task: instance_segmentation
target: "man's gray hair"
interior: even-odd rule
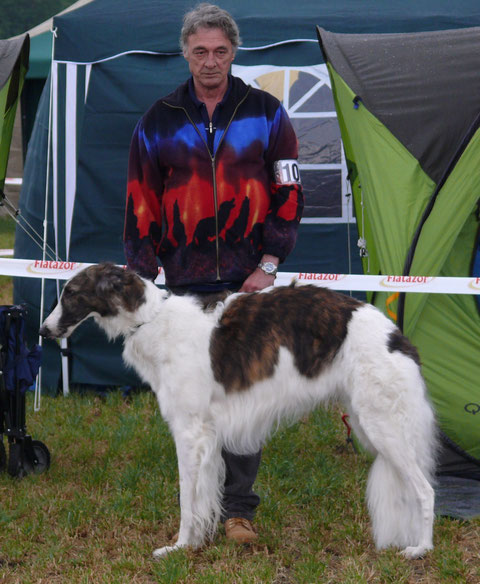
[[[180,42],[180,46],[184,54],[186,52],[188,37],[196,33],[199,28],[217,28],[221,30],[230,41],[235,53],[241,42],[238,26],[232,16],[225,10],[213,4],[205,3],[201,3],[192,10],[185,14],[181,31]]]

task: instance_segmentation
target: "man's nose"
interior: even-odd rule
[[[216,61],[214,53],[212,52],[213,53],[208,53],[206,58],[205,65],[208,67],[215,67],[216,65]]]

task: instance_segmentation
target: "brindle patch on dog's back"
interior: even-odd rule
[[[254,383],[272,376],[278,360],[280,346],[286,347],[293,356],[296,367],[301,374],[309,378],[316,377],[324,367],[333,360],[346,336],[348,323],[353,312],[363,304],[354,298],[323,288],[310,286],[282,287],[267,293],[247,294],[240,296],[228,305],[211,337],[210,354],[215,379],[229,391],[246,389]]]

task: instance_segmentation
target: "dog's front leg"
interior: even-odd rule
[[[221,495],[224,478],[224,464],[221,455],[221,448],[217,441],[214,425],[203,420],[190,419],[188,425],[172,428],[176,446],[179,471],[180,487],[180,498],[181,518],[178,539],[175,545],[162,547],[154,551],[154,557],[160,557],[179,548],[188,547],[198,548],[209,538],[213,537],[221,512]]]

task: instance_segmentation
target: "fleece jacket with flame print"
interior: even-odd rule
[[[247,86],[240,78],[230,77],[230,89],[216,118],[212,152],[208,146],[208,129],[203,121],[201,113],[189,94],[188,81],[168,96],[157,101],[137,123],[130,147],[124,242],[127,265],[143,276],[153,280],[158,272],[158,259],[165,270],[167,286],[188,286],[196,283],[243,282],[254,270],[263,254],[271,254],[283,261],[293,248],[303,208],[303,196],[300,182],[275,182],[274,162],[296,159],[298,152],[297,140],[291,123],[281,103],[269,93]]]

